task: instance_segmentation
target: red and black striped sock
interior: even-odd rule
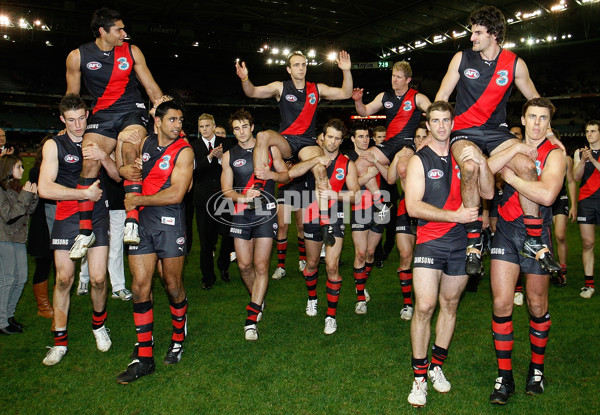
[[[317,270],[312,274],[308,274],[308,273],[305,267],[305,271],[303,271],[303,273],[308,291],[309,300],[316,300],[317,298],[317,290],[318,274],[318,270]]]
[[[153,308],[151,300],[146,302],[138,303],[133,304],[134,311],[133,313],[138,345],[138,360],[143,363],[149,364],[153,359]]]
[[[258,315],[262,310],[261,306],[252,302],[250,302],[246,308],[247,312],[247,318],[245,324],[246,326],[250,325],[257,324],[257,317]]]
[[[516,284],[515,289],[515,293],[523,293],[523,286],[522,279],[519,275],[519,277]]]
[[[136,181],[124,180],[123,182],[124,190],[125,195],[129,193],[136,195],[142,195],[142,181]],[[132,222],[138,224],[139,222],[139,209],[137,208],[127,212],[126,217],[125,223]]]
[[[365,294],[364,289],[365,291],[365,286],[367,278],[365,266],[360,268],[353,268],[354,274],[355,285],[356,287],[357,301],[366,301]]]
[[[179,303],[174,303],[170,301],[170,309],[171,313],[173,330],[172,335],[172,341],[180,343],[184,341],[187,334],[187,298]]]
[[[594,277],[593,275],[589,276],[586,275],[584,276],[585,280],[585,287],[594,288]]]
[[[68,345],[68,333],[66,328],[62,330],[53,331],[54,341],[54,345],[57,346],[63,346],[67,347]]]
[[[285,268],[285,262],[287,250],[287,244],[288,246],[287,238],[283,238],[285,239],[277,239],[276,244],[277,242],[277,254],[278,264],[277,266],[281,268]]]
[[[299,256],[299,260],[303,260],[306,261],[306,253],[305,242],[303,237],[298,237],[297,240],[298,244]]]
[[[465,230],[467,231],[468,243],[469,246],[477,246],[481,243],[482,221],[480,216],[478,220],[465,224]]]
[[[527,236],[539,238],[541,237],[543,222],[543,217],[536,217],[529,215],[525,215],[523,219],[526,230]]]
[[[369,277],[374,265],[374,262],[366,262],[365,265],[367,278],[368,280],[368,276]]]
[[[93,212],[94,206],[94,202],[87,199],[78,201],[79,223],[79,233],[85,235],[91,235],[93,227],[92,222]],[[86,189],[90,187],[98,178],[85,178],[80,176],[78,180],[77,189]]]
[[[93,309],[92,326],[92,330],[96,330],[102,327],[107,319],[107,315],[106,306],[101,312],[97,312]]]
[[[334,318],[336,317],[336,310],[339,298],[342,281],[341,279],[336,281],[331,280],[328,278],[326,283],[327,301],[327,311],[326,316]]]
[[[514,340],[512,315],[505,317],[499,317],[493,314],[492,328],[494,340],[494,344],[498,365],[498,376],[506,380],[513,380],[512,367],[512,362],[511,358]]]
[[[434,344],[432,348],[432,356],[431,363],[429,368],[432,369],[437,366],[442,367],[444,362],[447,357],[448,353],[448,350]]]
[[[403,298],[403,305],[407,305],[412,306],[413,303],[412,298],[412,287],[413,275],[411,269],[403,270],[397,268],[398,275],[401,285],[402,292]]]
[[[548,342],[548,338],[551,322],[550,314],[547,312],[541,317],[535,317],[530,314],[530,323],[529,332],[531,351],[531,361],[529,367],[529,371],[531,374],[535,368],[543,372],[544,370],[544,360],[546,347]]]
[[[419,359],[412,357],[411,359],[411,363],[413,368],[414,376],[416,380],[422,380],[418,378],[426,378],[427,374],[427,369],[429,365],[429,363],[427,357]]]

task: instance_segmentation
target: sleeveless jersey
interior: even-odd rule
[[[55,182],[67,188],[77,188],[78,182],[82,167],[83,159],[81,143],[74,143],[66,133],[52,138],[55,142],[57,147],[58,169],[57,176]],[[55,217],[59,221],[78,213],[78,200],[64,200],[56,202],[57,206]],[[94,204],[94,217],[102,214],[102,210],[106,210],[106,193],[103,179],[101,180],[100,187],[103,191],[102,195],[99,201]]]
[[[411,88],[402,96],[397,96],[394,90],[390,89],[385,92],[382,98],[382,103],[385,112],[387,125],[386,136],[386,141],[392,138],[399,138],[401,139],[412,138],[420,120],[421,115],[416,103],[416,94],[419,92]]]
[[[229,164],[233,172],[233,186],[236,191],[245,195],[248,190],[253,188],[255,178],[253,164],[253,152],[254,148],[244,149],[237,144],[229,150],[230,157]],[[272,196],[269,200],[274,198],[275,194],[275,182],[269,179],[265,184],[264,189],[265,193]],[[235,203],[235,212],[237,213],[247,208],[247,205],[242,203]],[[269,149],[269,167],[273,167],[273,162],[271,154]]]
[[[484,61],[478,52],[469,49],[462,52],[462,57],[459,67],[460,78],[457,84],[457,90],[454,125],[454,131],[475,127],[496,128],[506,123],[506,105],[514,83],[514,78],[518,57],[512,52],[502,49],[494,61]]]
[[[422,201],[438,208],[442,209],[455,211],[461,206],[462,200],[460,190],[460,170],[451,153],[443,157],[436,154],[428,145],[416,153],[422,162],[425,180],[425,188]],[[463,225],[453,222],[432,222],[421,219],[418,219],[417,238],[416,244],[419,244],[438,239],[452,232],[465,232]]]
[[[319,101],[319,93],[316,83],[306,82],[304,89],[300,90],[296,89],[292,81],[288,80],[283,82],[282,96],[279,102],[280,116],[281,114],[280,134],[294,136],[299,136],[314,139],[316,136],[316,111]]]
[[[339,192],[343,190],[347,190],[346,183],[346,179],[348,171],[348,167],[350,160],[344,155],[340,153],[332,161],[326,170],[330,185],[332,190]],[[305,211],[304,219],[304,223],[309,223],[319,218],[319,208],[316,199],[316,193],[314,190],[316,186],[314,175],[307,175],[307,185],[310,192],[310,198],[309,203]],[[343,203],[338,201],[338,207],[337,212],[343,212]],[[328,204],[330,209],[336,201],[330,200]]]
[[[519,201],[519,195],[515,188],[506,183],[503,190],[502,200],[498,208],[499,219],[509,223],[515,226],[524,228],[523,215],[523,211]],[[550,152],[558,148],[552,144],[549,140],[546,139],[537,147],[538,155],[535,162],[537,171],[538,178],[540,177],[545,166],[546,160]],[[544,227],[549,227],[552,223],[552,208],[541,205],[539,207],[543,221]]]
[[[142,158],[143,162],[142,171],[142,195],[153,195],[164,189],[171,187],[171,176],[179,155],[183,149],[192,147],[183,139],[179,138],[167,146],[161,148],[158,144],[158,138],[156,134],[152,133],[145,141],[142,150]],[[176,204],[161,206],[152,206],[140,207],[140,219],[144,226],[148,226],[167,227],[171,228],[174,226],[185,227],[185,208],[183,200]]]
[[[130,45],[125,42],[122,46],[118,46],[107,52],[101,51],[93,41],[79,47],[81,59],[80,67],[83,80],[94,100],[92,105],[93,113],[109,108],[114,111],[120,111],[138,108],[146,109],[138,88],[139,83],[134,70],[134,60]]]
[[[591,162],[585,162],[584,172],[580,184],[579,196],[578,200],[580,201],[585,199],[596,200],[600,200],[600,173]],[[600,156],[600,150],[592,150],[592,155],[594,159],[598,161]]]

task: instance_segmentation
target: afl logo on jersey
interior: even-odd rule
[[[444,175],[443,171],[442,171],[438,169],[432,169],[427,173],[428,178],[436,180],[439,179],[441,179]]]
[[[336,172],[335,177],[338,180],[343,180],[345,176],[345,173],[343,168],[338,168],[334,171]]]
[[[476,79],[480,77],[480,74],[476,69],[468,68],[466,70],[465,68],[464,74],[467,78],[472,79]]]
[[[150,157],[149,153],[144,153],[142,157],[142,161],[145,162],[149,161]]]
[[[245,165],[246,164],[246,160],[244,159],[238,159],[233,162],[233,167],[241,167]]]
[[[177,244],[179,245],[183,245],[185,242],[185,237],[179,237],[176,241]]]
[[[385,101],[387,102],[383,102],[385,103],[383,104],[386,109],[390,109],[393,108],[394,105],[393,102],[389,101]]]
[[[291,94],[289,94],[285,96],[285,99],[289,102],[296,102],[298,100],[297,97]]]
[[[128,70],[130,66],[129,62],[128,62],[126,57],[121,57],[117,59],[118,64],[118,68],[123,71]]]
[[[316,103],[316,95],[314,93],[310,93],[312,94],[309,94],[309,102],[312,106],[313,105]]]
[[[76,163],[80,160],[78,156],[69,154],[67,155],[65,155],[64,160],[65,162],[70,163]]]
[[[159,169],[163,170],[167,170],[170,166],[170,162],[171,156],[167,155],[166,155],[162,157],[162,160],[159,165]]]
[[[95,62],[88,62],[86,66],[88,70],[97,70],[101,68],[102,68],[102,64],[94,61]]]

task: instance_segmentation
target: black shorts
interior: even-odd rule
[[[548,272],[543,270],[538,262],[534,259],[523,257],[520,253],[527,235],[524,227],[513,226],[500,218],[492,241],[491,256],[491,260],[499,260],[519,265],[521,273],[527,274],[548,275]],[[543,243],[547,245],[552,253],[552,241],[550,232],[550,228],[545,226],[542,230],[541,238]]]
[[[449,239],[442,237],[441,239],[429,241],[416,245],[414,251],[413,268],[426,268],[440,270],[445,274],[451,276],[462,276],[466,275],[465,267],[467,242],[466,233],[462,243],[456,243],[456,238],[452,238],[453,243],[449,243]]]
[[[600,200],[596,199],[584,199],[578,202],[577,219],[578,224],[587,224],[600,225]]]
[[[373,206],[366,209],[361,209],[353,210],[351,214],[351,228],[352,232],[371,231],[375,233],[382,234],[385,228],[385,224],[376,222],[374,216],[374,211]]]
[[[79,233],[79,213],[74,214],[62,220],[55,219],[51,237],[50,246],[50,250],[70,250],[73,244],[75,239]],[[108,208],[103,215],[97,215],[93,217],[92,229],[96,239],[96,241],[92,247],[105,246],[109,246],[109,219]]]
[[[91,115],[87,123],[86,133],[93,133],[112,138],[117,139],[119,133],[127,127],[131,125],[139,125],[146,128],[148,121],[148,115],[144,103],[136,104],[141,107],[130,111],[126,111],[101,110]]]
[[[278,189],[277,198],[277,203],[281,205],[283,204],[291,206],[296,209],[300,209],[302,206],[302,202],[303,192],[308,190],[304,181],[300,181],[296,182],[301,178],[299,178],[286,185],[282,186]]]
[[[417,220],[409,216],[406,210],[404,195],[398,204],[396,216],[396,221],[395,234],[403,234],[416,235],[417,225]]]
[[[390,163],[394,159],[395,155],[405,147],[410,148],[414,153],[415,149],[413,138],[400,138],[394,137],[384,141],[376,146],[388,159]]]
[[[304,223],[304,239],[313,241],[318,242],[322,242],[321,228],[318,221],[311,223]],[[344,215],[343,212],[339,212],[337,216],[337,221],[330,223],[333,227],[333,231],[334,237],[343,239],[345,234],[345,225],[343,222]]]
[[[278,224],[277,221],[277,209],[272,209],[272,216],[258,215],[253,211],[246,210],[232,216],[233,225],[229,228],[229,237],[247,240],[258,238],[269,238],[273,239],[277,237]]]
[[[501,201],[502,201],[503,193],[503,189],[499,189],[495,188],[495,190],[494,195],[492,199],[489,203],[489,217],[492,218],[498,218],[498,207]]]
[[[286,139],[290,146],[292,151],[292,154],[290,158],[297,158],[300,150],[305,147],[314,146],[318,146],[315,138],[306,137],[302,136],[287,135],[282,137]]]
[[[501,127],[486,129],[475,127],[466,129],[454,131],[451,134],[451,139],[450,143],[451,145],[460,140],[467,140],[477,145],[482,152],[487,156],[488,156],[499,146],[508,140],[515,139],[515,136],[505,127]]]
[[[156,254],[158,258],[171,258],[183,256],[187,253],[185,227],[177,226],[167,229],[162,226],[144,226],[141,222],[139,226],[140,245],[129,245],[129,255],[133,255]]]
[[[568,195],[559,195],[556,199],[552,206],[552,212],[553,216],[561,215],[565,215],[568,216],[569,214],[569,204]]]

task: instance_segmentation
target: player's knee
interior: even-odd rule
[[[397,166],[397,171],[399,178],[404,179],[406,178],[407,168],[407,164],[405,163],[399,163]]]
[[[516,174],[520,177],[526,180],[537,180],[537,171],[536,166],[534,161],[528,157],[524,156],[518,158],[517,169]]]
[[[401,269],[409,269],[412,261],[412,254],[408,254],[400,252],[400,263]]]
[[[57,275],[56,278],[56,284],[58,288],[62,291],[70,289],[74,280],[74,279],[73,275]]]
[[[436,307],[436,298],[423,298],[417,300],[415,304],[415,311],[420,319],[430,320]]]
[[[252,264],[250,263],[240,263],[238,258],[238,262],[237,262],[239,270],[241,274],[245,275],[249,274],[252,270]]]
[[[338,266],[338,262],[337,260],[334,262],[328,262],[326,265],[326,270],[328,277],[333,276],[331,277],[335,276],[338,280],[342,278],[338,278],[338,272],[339,268]],[[333,279],[335,278],[330,278]]]
[[[474,162],[469,160],[469,161],[464,162],[460,169],[461,173],[461,176],[462,180],[467,181],[473,180],[477,178],[479,170],[479,166]]]
[[[508,316],[512,314],[513,307],[513,303],[514,299],[512,295],[510,298],[507,295],[506,298],[495,297],[493,300],[493,313],[497,316],[503,317],[504,316]]]
[[[356,249],[355,252],[355,260],[361,263],[364,263],[366,259],[366,251],[362,249]]]

